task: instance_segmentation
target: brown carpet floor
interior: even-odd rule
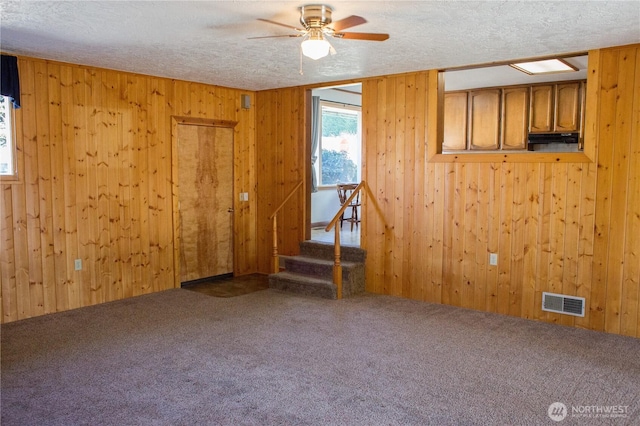
[[[625,417],[613,419],[568,417],[561,424],[597,424],[640,425],[640,340],[392,297],[369,295],[333,301],[264,290],[237,297],[218,298],[181,288],[97,306],[2,325],[1,425],[516,425],[556,424],[546,415],[550,404],[557,401],[569,406],[625,406]]]

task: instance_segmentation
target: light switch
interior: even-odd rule
[[[498,257],[497,253],[490,253],[489,258],[489,264],[495,266],[498,264]]]

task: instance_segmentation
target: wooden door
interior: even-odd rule
[[[519,87],[517,88],[506,88],[503,90],[502,115],[502,149],[525,149],[528,135],[528,131],[529,87]]]
[[[539,86],[532,86],[531,91],[530,124],[529,129],[530,133],[551,132],[553,128],[553,85],[541,85]]]
[[[178,156],[178,187],[180,234],[180,281],[185,282],[233,272],[232,220],[233,214],[233,128],[180,124],[177,132]]]
[[[444,151],[455,150],[465,150],[467,145],[467,92],[455,92],[444,94],[444,138],[442,148]]]
[[[580,125],[579,121],[580,115],[580,94],[581,82],[573,82],[575,83],[556,84],[555,107],[555,111],[554,130],[558,132],[576,132],[580,130]]]
[[[500,128],[500,89],[487,89],[469,92],[469,140],[470,148],[476,150],[494,150],[499,148]]]

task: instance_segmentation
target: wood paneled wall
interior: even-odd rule
[[[251,92],[27,58],[18,58],[23,107],[16,112],[17,140],[23,155],[21,183],[0,182],[0,253],[1,317],[4,322],[115,300],[174,287],[174,253],[172,179],[172,115],[237,121],[234,136],[234,193],[249,192],[249,202],[236,204],[234,220],[235,247],[234,252],[236,274],[256,271],[255,108],[247,110],[240,108],[241,92],[254,96]],[[82,259],[82,271],[74,271],[74,259]]]
[[[367,291],[640,337],[639,293],[640,274],[640,46],[603,49],[596,54],[594,103],[588,106],[594,116],[596,147],[597,162],[532,163],[472,162],[445,163],[427,161],[427,152],[437,119],[432,113],[437,97],[429,88],[438,86],[434,72],[420,72],[363,80],[364,175],[380,211],[366,197],[363,227],[363,246],[367,251]],[[298,147],[303,126],[300,117],[304,92],[297,88],[258,93],[259,169],[261,191],[258,209],[260,270],[267,273],[270,250],[269,228],[263,220],[307,167]],[[546,291],[586,297],[587,314],[584,318],[542,312],[541,292]],[[295,252],[304,222],[300,198],[292,203],[286,220],[289,236],[282,236],[289,251]],[[498,253],[498,266],[490,266],[487,258],[490,252]]]
[[[292,255],[299,253],[299,242],[304,240],[307,215],[305,202],[308,180],[305,176],[308,165],[306,161],[308,149],[305,145],[305,133],[308,125],[305,113],[305,104],[306,90],[302,88],[287,88],[275,90],[257,92],[257,121],[258,125],[257,150],[258,180],[257,184],[258,204],[257,226],[258,232],[258,270],[264,273],[270,273],[270,261],[272,253],[272,223],[268,218],[301,180],[306,182],[286,204],[277,216],[278,224],[278,244],[279,254]]]
[[[429,108],[428,78],[435,73],[418,73],[364,81],[363,102],[366,158],[364,176],[382,210],[382,217],[371,208],[366,208],[364,245],[368,252],[366,272],[367,290],[374,292],[640,337],[639,295],[640,269],[640,46],[604,49],[597,56],[597,101],[586,108],[596,108],[597,163],[438,163],[425,161],[425,137],[434,123],[426,119],[425,109]],[[540,310],[542,291],[586,297],[587,312],[584,318],[549,313]],[[490,252],[498,253],[498,266],[488,265]]]

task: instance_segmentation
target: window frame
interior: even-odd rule
[[[427,144],[427,162],[432,163],[574,163],[595,163],[597,148],[596,125],[595,125],[598,112],[597,100],[601,76],[598,67],[600,60],[601,50],[589,50],[588,55],[587,78],[585,92],[585,100],[583,148],[582,152],[516,152],[472,153],[464,152],[442,153],[442,145],[444,137],[444,78],[441,70],[428,70],[429,85],[427,115],[427,121],[437,123],[428,129],[428,140],[437,142]]]
[[[321,112],[320,116],[319,131],[322,132],[322,111],[324,106],[328,107],[346,110],[357,111],[358,117],[358,131],[360,147],[360,156],[359,163],[357,163],[358,168],[357,175],[361,181],[362,177],[362,142],[363,136],[362,125],[363,123],[362,110],[361,106],[321,99],[320,104]],[[316,164],[317,164],[317,176],[318,188],[334,188],[338,185],[335,183],[330,183],[326,184],[322,182],[322,133],[319,140],[317,153],[318,157]],[[316,172],[315,167],[313,172]]]
[[[16,110],[10,97],[4,96],[6,102],[9,127],[9,137],[7,142],[10,146],[12,167],[12,174],[0,174],[0,182],[5,183],[21,183],[21,157],[22,151],[19,149],[18,144],[16,121]]]

